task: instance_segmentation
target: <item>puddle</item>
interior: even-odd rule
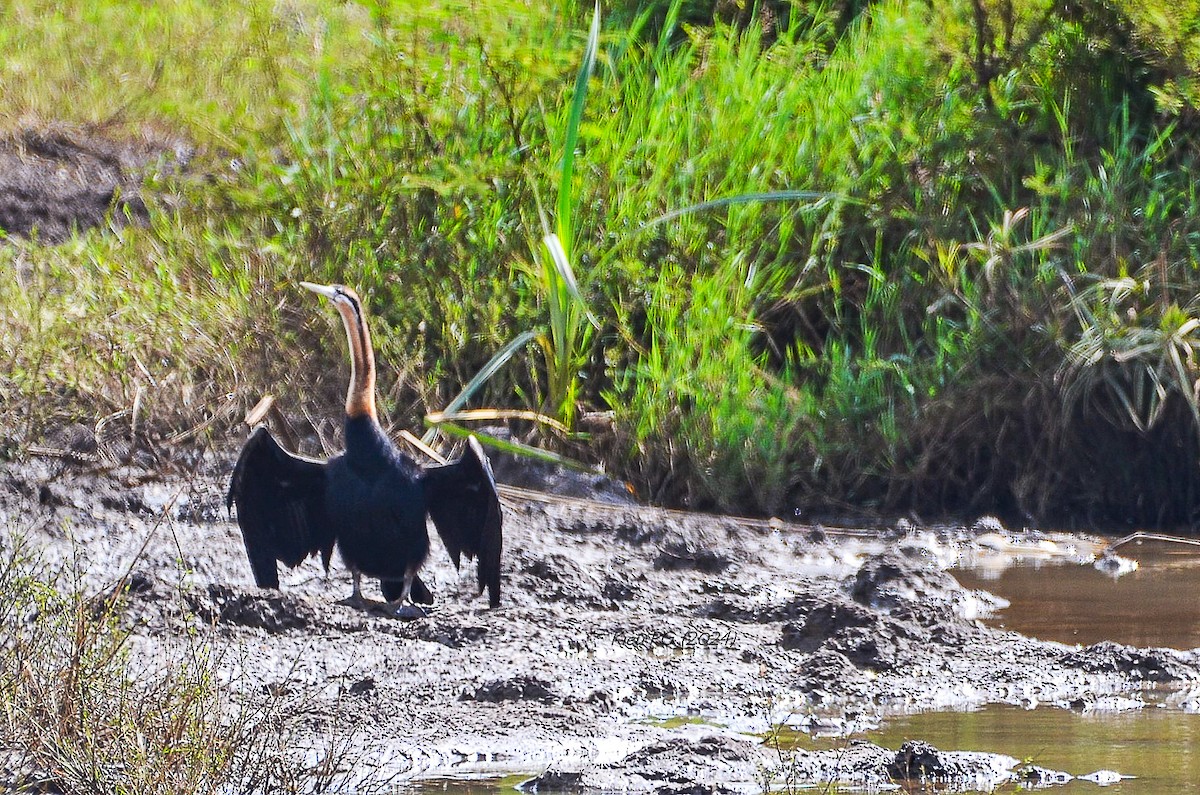
[[[501,779],[492,778],[472,780],[452,779],[435,779],[412,784],[411,787],[399,787],[388,790],[390,792],[432,795],[439,793],[446,795],[517,795],[523,792],[518,786],[530,778],[530,775],[509,776]]]
[[[1053,708],[1026,710],[1016,707],[995,705],[970,713],[930,713],[889,720],[880,730],[867,735],[872,742],[895,749],[908,739],[923,739],[940,749],[981,750],[1005,754],[1048,769],[1066,772],[1076,777],[1107,769],[1135,778],[1123,780],[1104,788],[1107,793],[1200,793],[1200,716],[1166,709],[1151,708],[1116,714],[1085,714]],[[1078,779],[1051,791],[1068,793],[1095,792],[1097,784]],[[1014,786],[999,792],[1023,791]]]
[[[1097,783],[1079,777],[1109,770],[1130,777],[1106,786],[1104,792],[1143,795],[1154,793],[1200,793],[1200,715],[1153,707],[1121,713],[1082,713],[1047,707],[1029,710],[1007,705],[991,705],[976,711],[926,713],[887,720],[880,728],[853,736],[895,750],[908,740],[923,740],[944,751],[984,751],[1007,755],[1038,767],[1070,774],[1074,779],[1047,791],[1069,793],[1096,792]],[[847,738],[822,738],[787,732],[780,737],[784,746],[811,750],[836,750],[846,747]],[[1030,785],[1013,782],[991,791],[998,793],[1027,792]]]
[[[1045,707],[1031,710],[1005,705],[992,705],[973,712],[949,712],[927,713],[890,719],[880,728],[853,735],[894,750],[910,739],[922,739],[940,749],[985,751],[1007,755],[1046,769],[1068,773],[1075,779],[1046,790],[1067,795],[1099,792],[1097,783],[1079,777],[1102,771],[1113,771],[1129,777],[1102,788],[1104,793],[1136,795],[1159,793],[1200,793],[1200,715],[1153,707],[1121,713],[1083,713]],[[529,777],[518,775],[495,779],[425,781],[398,791],[431,794],[515,793],[517,785]],[[814,750],[835,750],[845,746],[847,738],[818,738],[786,731],[786,745]],[[1029,785],[1014,782],[989,791],[1002,795],[1029,791]],[[858,789],[815,786],[818,792],[854,792]]]
[[[1016,557],[1011,565],[1002,569],[977,567],[951,569],[951,573],[967,588],[986,590],[1011,602],[986,623],[1044,640],[1087,645],[1106,640],[1143,647],[1167,647],[1185,650],[1200,647],[1200,588],[1200,552],[1194,547],[1154,541],[1142,541],[1120,547],[1119,555],[1137,561],[1137,570],[1116,578],[1087,564]]]

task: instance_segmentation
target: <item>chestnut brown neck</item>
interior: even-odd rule
[[[351,364],[351,376],[346,399],[346,413],[348,417],[365,417],[376,418],[375,395],[376,370],[372,345],[361,303],[356,298],[350,302],[336,304],[343,320],[349,345]]]

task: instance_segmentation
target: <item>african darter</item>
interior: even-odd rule
[[[236,504],[245,547],[258,587],[278,588],[277,560],[291,567],[319,553],[327,571],[334,544],[353,577],[353,592],[346,602],[362,608],[361,576],[378,577],[389,609],[403,611],[405,602],[432,604],[433,597],[418,575],[430,549],[425,515],[432,520],[456,568],[462,556],[478,559],[477,579],[480,593],[487,588],[491,608],[499,605],[502,522],[499,500],[489,462],[474,436],[460,459],[441,466],[421,467],[397,448],[381,429],[376,415],[374,354],[361,300],[349,287],[301,282],[302,286],[329,299],[341,315],[349,342],[351,373],[345,408],[345,452],[323,461],[293,455],[282,448],[264,425],[256,428],[244,446],[234,470],[226,505]]]

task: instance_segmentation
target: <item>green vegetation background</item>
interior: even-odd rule
[[[387,422],[412,429],[449,402],[500,349],[528,335],[468,406],[543,413],[566,427],[511,420],[520,437],[607,469],[656,502],[791,516],[848,509],[990,512],[1039,521],[1188,523],[1200,498],[1197,392],[1199,214],[1196,186],[1200,2],[995,0],[694,2],[604,5],[598,52],[577,128],[570,119],[593,8],[563,0],[375,2],[161,0],[157,3],[8,1],[0,11],[0,130],[49,126],[194,146],[197,154],[181,172],[167,158],[146,176],[149,227],[112,225],[52,247],[13,238],[0,248],[0,394],[6,455],[18,455],[61,425],[138,411],[138,430],[157,451],[200,441],[233,447],[244,411],[269,392],[290,417],[311,416],[333,435],[347,371],[337,318],[296,287],[298,279],[338,281],[358,287],[373,312]],[[574,286],[542,242],[546,229],[557,230]],[[565,194],[559,194],[565,151],[573,152]],[[714,201],[716,205],[664,220],[665,213]]]

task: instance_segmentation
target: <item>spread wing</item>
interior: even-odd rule
[[[237,517],[256,583],[261,587],[279,588],[276,560],[292,568],[311,556],[320,553],[327,571],[335,539],[325,508],[326,463],[293,455],[282,448],[266,428],[260,425],[253,432],[243,448],[234,470],[227,498],[227,507],[237,505]]]
[[[423,472],[427,510],[454,563],[458,567],[462,554],[469,559],[478,558],[477,582],[481,593],[486,588],[489,594],[489,606],[495,607],[499,605],[500,585],[500,558],[503,544],[500,502],[490,464],[477,439],[471,437],[467,448],[459,460],[445,465],[430,467]]]

